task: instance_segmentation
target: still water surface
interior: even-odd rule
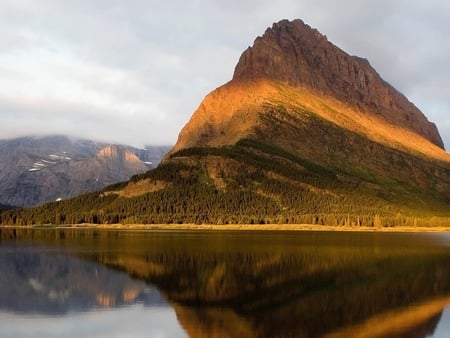
[[[76,230],[4,230],[0,231],[0,337],[362,337],[450,337],[450,234],[355,233],[347,232],[204,232],[200,231],[156,232],[135,232]]]

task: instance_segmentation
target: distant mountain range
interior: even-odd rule
[[[367,60],[349,55],[328,41],[326,37],[300,20],[283,20],[273,25],[243,53],[236,67],[232,80],[208,94],[180,133],[176,144],[157,168],[123,183],[111,186],[102,191],[82,196],[66,202],[16,214],[5,212],[2,222],[19,224],[50,223],[211,223],[216,224],[239,223],[307,223],[311,224],[384,226],[401,225],[447,225],[450,214],[450,155],[445,151],[437,127],[401,93],[384,81]]]
[[[75,139],[64,136],[45,136],[43,137],[24,137],[6,140],[0,140],[0,203],[5,206],[28,207],[33,206],[46,202],[69,198],[81,194],[101,189],[110,184],[127,180],[133,175],[143,173],[157,166],[166,152],[171,148],[167,146],[155,146],[139,149],[129,146],[115,145],[83,139]]]

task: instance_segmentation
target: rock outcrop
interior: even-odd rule
[[[440,147],[444,147],[442,140],[435,125],[429,122],[425,116],[404,96],[382,79],[366,59],[349,55],[328,41],[326,37],[300,20],[289,21],[283,20],[266,30],[265,34],[255,40],[254,45],[246,50],[242,55],[234,71],[233,81],[253,80],[259,78],[266,78],[286,83],[293,86],[302,86],[336,98],[367,112],[383,117],[388,122],[411,129]]]

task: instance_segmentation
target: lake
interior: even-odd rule
[[[413,234],[368,232],[236,231],[123,231],[67,229],[0,229],[0,337],[346,337],[450,337],[450,233]]]

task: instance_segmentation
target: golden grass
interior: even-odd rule
[[[112,230],[141,230],[146,231],[150,230],[185,231],[205,230],[212,231],[278,231],[335,231],[368,232],[450,232],[450,227],[410,227],[404,226],[374,228],[376,227],[353,226],[309,225],[311,224],[231,224],[223,225],[201,224],[98,224],[82,223],[84,224],[60,225],[62,226],[52,225],[22,226],[25,228],[62,228]],[[0,226],[0,228],[21,228],[18,226]]]
[[[107,191],[100,194],[101,197],[112,195],[118,195],[122,197],[130,198],[140,196],[149,193],[158,191],[166,188],[170,183],[164,182],[165,181],[147,179],[143,179],[135,182],[131,180],[122,190],[112,191]]]
[[[147,193],[154,192],[161,190],[167,187],[168,183],[163,181],[156,181],[148,179],[143,179],[145,180],[141,180],[134,182],[129,182],[127,186],[122,190],[117,193],[121,196],[129,198],[139,196]]]

